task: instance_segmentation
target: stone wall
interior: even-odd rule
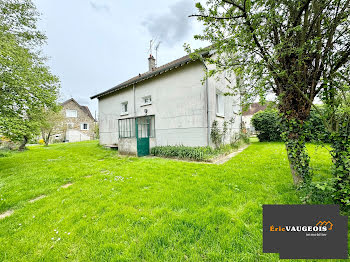
[[[67,135],[69,136],[70,131],[74,130],[75,135],[79,131],[85,139],[87,136],[91,140],[95,139],[95,134],[94,132],[96,123],[93,118],[92,118],[73,100],[69,100],[71,101],[66,102],[62,105],[62,109],[61,113],[64,118],[63,122],[56,130],[53,135],[53,139],[62,140],[68,140],[71,142],[75,142],[80,141],[72,137],[81,137],[79,136],[72,136],[71,140]],[[77,110],[77,117],[66,117],[66,110]],[[88,130],[83,130],[81,125],[85,123],[88,124]]]

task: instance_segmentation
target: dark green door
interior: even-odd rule
[[[150,121],[149,117],[142,117],[140,118],[136,118],[136,128],[137,148],[137,152],[139,157],[149,155],[149,146],[150,126]]]

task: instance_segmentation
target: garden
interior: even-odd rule
[[[292,183],[285,146],[279,142],[261,142],[253,141],[249,147],[226,163],[222,165],[192,162],[181,162],[168,159],[148,157],[140,158],[120,156],[117,152],[100,147],[96,141],[65,144],[56,144],[48,146],[33,146],[23,152],[8,151],[0,156],[0,214],[10,210],[14,213],[0,221],[0,261],[36,261],[40,260],[59,261],[65,260],[72,261],[279,261],[278,254],[266,254],[262,252],[262,204],[303,204],[303,193],[296,190]],[[311,157],[311,166],[318,174],[312,179],[321,180],[330,177],[331,158],[327,149],[311,144],[306,144]]]

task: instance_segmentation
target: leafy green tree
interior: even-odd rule
[[[350,55],[349,0],[278,0],[274,1],[246,0],[207,0],[205,5],[196,3],[198,14],[193,15],[204,24],[205,29],[202,35],[195,36],[196,39],[205,40],[212,43],[211,48],[216,50],[217,56],[205,60],[216,65],[216,69],[209,71],[208,76],[224,70],[234,71],[240,80],[238,88],[245,89],[244,98],[248,100],[256,96],[264,97],[266,93],[272,91],[278,98],[278,109],[283,115],[283,132],[282,136],[285,142],[294,183],[310,182],[311,178],[308,155],[305,148],[304,122],[308,118],[315,97],[322,94],[326,90],[339,87],[331,84],[340,74],[349,79],[349,72],[348,68]]]
[[[24,148],[26,142],[39,131],[39,123],[36,123],[38,113],[44,108],[49,109],[55,106],[59,89],[59,82],[57,77],[53,75],[45,64],[45,58],[41,53],[41,48],[44,43],[46,38],[37,28],[38,13],[34,5],[31,0],[0,0],[0,132],[14,141],[22,142],[20,149]]]
[[[46,146],[48,146],[51,137],[55,131],[59,133],[63,133],[65,125],[63,124],[65,119],[64,116],[61,111],[61,107],[57,106],[57,107],[51,110],[45,110],[44,108],[40,114],[40,129],[42,137]]]

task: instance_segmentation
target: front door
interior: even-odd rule
[[[150,121],[149,117],[142,117],[140,118],[136,118],[136,128],[137,148],[137,153],[139,157],[149,155],[149,147],[150,127]]]

